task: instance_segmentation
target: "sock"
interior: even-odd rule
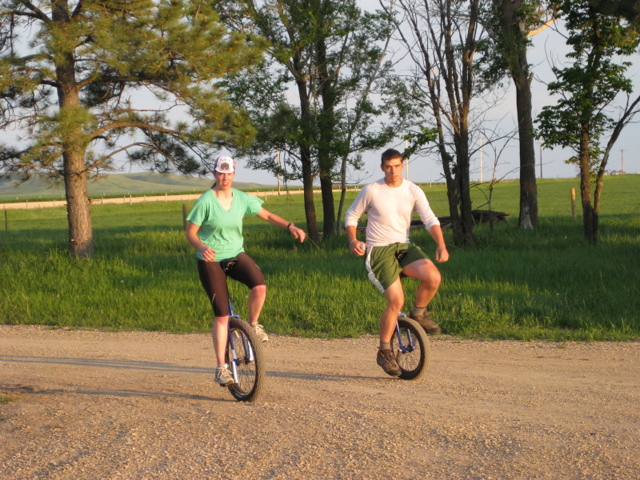
[[[426,306],[424,307],[418,307],[415,303],[411,310],[411,316],[419,316],[424,315],[426,310]]]
[[[384,349],[390,350],[391,348],[390,342],[382,342],[381,340],[379,349],[382,350],[386,350]]]

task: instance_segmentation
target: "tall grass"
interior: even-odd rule
[[[640,201],[637,194],[640,175],[607,178],[601,221],[601,240],[596,246],[584,243],[580,218],[571,218],[569,189],[577,186],[577,179],[539,181],[541,227],[533,232],[517,229],[518,182],[499,183],[492,194],[491,208],[513,214],[509,223],[477,226],[475,247],[457,249],[446,231],[452,259],[439,267],[444,281],[431,307],[444,332],[461,337],[573,340],[636,340],[640,338]],[[97,253],[90,261],[73,261],[68,257],[65,209],[6,211],[8,230],[0,234],[0,322],[7,324],[40,324],[61,327],[190,332],[205,332],[211,328],[212,312],[197,277],[193,252],[182,233],[182,204],[177,202],[94,206],[92,211]],[[246,248],[265,272],[269,290],[262,320],[270,332],[286,335],[344,337],[377,332],[377,322],[385,300],[365,277],[362,262],[349,254],[343,236],[315,243],[297,244],[284,229],[278,229],[250,217],[245,224]],[[302,197],[294,196],[268,197],[266,208],[304,227]],[[446,193],[443,186],[424,187],[437,214],[446,215]],[[231,280],[230,285],[236,309],[246,315],[247,289]],[[426,232],[415,230],[412,239],[431,253],[434,245]],[[486,185],[474,189],[474,205],[480,208],[486,197]],[[417,282],[406,278],[407,309]]]

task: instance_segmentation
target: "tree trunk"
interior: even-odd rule
[[[332,153],[332,145],[336,122],[335,115],[336,92],[334,86],[334,81],[327,68],[327,51],[324,37],[320,38],[316,44],[317,66],[319,74],[320,90],[322,101],[322,109],[319,120],[319,131],[318,160],[323,212],[323,233],[325,240],[336,233],[336,223],[332,174],[335,163]],[[325,5],[325,0],[322,9],[322,16],[329,7]],[[324,17],[320,23],[324,24]]]
[[[325,174],[320,177],[321,192],[323,209],[323,234],[324,238],[328,238],[336,233],[336,224],[335,209],[333,191],[333,184],[331,176]]]
[[[87,187],[87,176],[85,169],[83,155],[76,153],[63,154],[64,164],[64,174],[69,232],[69,249],[72,257],[84,259],[89,258],[94,254],[94,243],[89,199]]]
[[[447,151],[444,143],[444,139],[441,135],[439,143],[439,149],[441,158],[443,163],[443,167],[447,188],[447,196],[449,208],[449,214],[451,218],[451,226],[453,233],[454,244],[461,247],[464,246],[464,230],[459,211],[460,205],[460,186],[456,177],[457,175],[451,168],[452,164],[456,169],[453,159]]]
[[[604,179],[605,171],[604,166],[599,170],[596,180],[596,184],[594,193],[593,206],[593,228],[595,240],[597,242],[599,238],[599,218],[600,204],[601,196],[604,185]]]
[[[446,179],[447,187],[447,196],[449,207],[449,212],[451,219],[451,226],[453,233],[453,239],[455,246],[464,247],[464,232],[459,211],[459,186],[454,179]]]
[[[506,36],[511,39],[510,45],[514,46],[512,51],[507,53],[509,68],[516,90],[516,98],[519,140],[520,174],[520,205],[518,226],[522,228],[529,229],[537,228],[539,224],[538,219],[537,190],[535,171],[535,155],[532,110],[531,77],[527,57],[527,45],[524,39],[525,32],[520,29],[518,14],[522,1],[502,0],[502,14],[501,19]]]
[[[585,238],[588,242],[593,244],[597,243],[598,231],[598,216],[594,210],[591,201],[591,178],[589,148],[589,141],[588,126],[583,125],[580,142],[579,159],[581,177],[580,186],[583,215],[583,229]]]
[[[516,83],[517,115],[518,119],[520,164],[520,206],[518,226],[522,228],[529,229],[537,228],[539,224],[538,216],[537,185],[535,171],[535,156],[532,114],[532,104],[530,84],[526,71],[518,72],[519,78]]]
[[[464,246],[472,246],[475,242],[473,232],[474,224],[474,220],[472,212],[472,203],[470,191],[470,167],[468,131],[466,127],[467,121],[466,115],[461,123],[462,129],[460,133],[460,139],[456,141],[457,145],[456,171],[455,180],[458,185],[460,208],[460,213],[461,227],[460,236],[457,240],[457,245]]]
[[[298,143],[300,152],[300,158],[302,169],[302,174],[305,216],[306,217],[308,234],[313,241],[319,241],[320,236],[318,227],[314,201],[313,186],[314,177],[313,172],[311,152],[308,142],[312,136],[309,132],[310,126],[311,107],[310,103],[307,83],[302,75],[298,75],[296,82],[299,97],[301,112],[301,128],[303,130]],[[294,72],[301,72],[299,52],[294,57]]]
[[[313,188],[313,177],[311,159],[308,149],[302,147],[301,150],[302,177],[303,185],[304,207],[308,233],[310,237],[313,241],[318,241],[320,236],[318,226],[315,208]]]
[[[62,148],[63,172],[65,185],[69,232],[69,249],[72,256],[76,258],[90,258],[94,252],[94,241],[93,237],[90,207],[87,185],[87,174],[84,158],[86,146],[83,136],[83,126],[76,116],[80,106],[79,89],[75,76],[75,63],[72,51],[61,51],[56,60],[56,71],[59,113],[62,125],[60,127],[60,140]],[[52,2],[52,18],[55,23],[66,26],[70,21],[67,2],[63,0]]]
[[[342,220],[345,202],[347,191],[346,176],[347,158],[343,156],[341,163],[341,175],[340,173],[341,185],[338,206],[336,221],[336,234],[342,234],[344,228]]]

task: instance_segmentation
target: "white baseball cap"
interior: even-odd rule
[[[235,170],[235,162],[232,157],[224,155],[216,158],[214,162],[214,166],[213,170],[220,173],[233,173]]]

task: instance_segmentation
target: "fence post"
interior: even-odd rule
[[[575,221],[576,217],[576,195],[575,188],[571,188],[571,209],[572,217]]]

